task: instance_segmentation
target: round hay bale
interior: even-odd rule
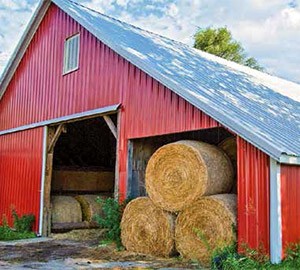
[[[101,215],[102,213],[102,205],[96,201],[99,197],[103,199],[107,198],[103,196],[100,196],[102,197],[95,195],[79,195],[74,198],[79,202],[82,212],[82,217],[84,221],[92,222],[94,217],[96,214]]]
[[[152,156],[147,164],[145,180],[146,188],[148,194],[152,201],[158,206],[166,210],[173,212],[182,210],[190,205],[194,201],[201,196],[222,193],[228,193],[231,189],[233,178],[233,169],[230,161],[228,157],[222,150],[215,146],[206,143],[195,141],[179,141],[174,143],[168,144],[158,149]]]
[[[237,171],[237,147],[236,138],[234,137],[229,137],[221,142],[218,146],[227,154],[231,161],[233,166],[234,172],[234,178],[233,185],[231,191],[231,193],[237,193],[237,183],[236,179]]]
[[[52,196],[51,199],[51,207],[52,207],[51,211],[52,223],[62,223],[81,222],[82,220],[82,214],[80,205],[73,197],[69,196]]]
[[[199,260],[203,265],[207,265],[210,262],[212,253],[217,249],[230,245],[236,238],[235,228],[236,222],[236,194],[221,194],[201,198],[199,199],[179,214],[176,221],[175,234],[176,247],[179,253],[185,258]]]
[[[122,242],[128,251],[145,254],[151,254],[149,255],[168,257],[174,253],[174,230],[175,216],[162,210],[154,205],[148,197],[141,197],[132,201],[126,206],[121,223],[121,234]]]

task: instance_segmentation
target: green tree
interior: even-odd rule
[[[209,27],[204,29],[200,29],[195,33],[194,38],[194,48],[210,53],[223,58],[249,67],[258,70],[262,71],[264,69],[258,63],[256,59],[252,57],[248,57],[244,49],[240,43],[233,39],[231,32],[226,27],[216,28]]]

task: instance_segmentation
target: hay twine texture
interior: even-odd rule
[[[237,145],[236,138],[234,137],[229,137],[221,142],[218,146],[227,154],[230,159],[231,160],[234,171],[234,179],[232,189],[231,188],[231,193],[233,193],[237,194],[237,177],[236,179],[237,173]]]
[[[147,164],[145,180],[146,188],[148,195],[155,204],[163,209],[173,212],[180,211],[186,208],[200,196],[223,193],[227,193],[231,190],[233,179],[233,170],[232,165],[228,157],[222,150],[215,146],[206,143],[195,141],[190,141],[186,140],[168,144],[158,149],[152,156]]]
[[[236,194],[219,194],[200,198],[179,214],[176,221],[175,238],[177,250],[184,258],[198,260],[204,265],[208,265],[214,250],[230,245],[236,238],[235,228],[236,224]]]
[[[80,205],[76,200],[76,199],[70,196],[52,196],[51,199],[51,211],[52,223],[64,223],[81,222],[82,220],[82,213]]]
[[[141,197],[132,201],[126,206],[121,223],[121,234],[122,242],[128,251],[145,254],[151,254],[149,255],[168,257],[174,253],[174,230],[175,216],[162,210],[154,205],[148,197]]]
[[[95,214],[100,215],[102,214],[102,205],[96,201],[99,196],[95,195],[79,195],[74,198],[79,202],[82,210],[82,217],[84,221],[92,222],[94,219]],[[107,198],[108,197],[102,196],[100,197],[103,199]]]

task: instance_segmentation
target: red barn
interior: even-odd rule
[[[245,243],[252,248],[262,248],[270,255],[273,262],[279,262],[286,245],[300,241],[300,86],[296,84],[250,69],[191,48],[186,45],[143,30],[106,16],[67,0],[43,0],[39,6],[4,72],[0,82],[0,214],[9,216],[12,204],[21,213],[33,213],[37,218],[35,226],[36,231],[45,235],[49,229],[49,212],[53,173],[53,168],[71,166],[84,168],[102,166],[115,172],[115,196],[121,198],[143,194],[143,178],[147,159],[160,145],[179,139],[196,139],[215,144],[233,136],[237,143],[238,225],[238,241],[240,246]]]

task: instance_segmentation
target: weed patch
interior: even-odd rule
[[[105,243],[114,242],[116,243],[118,249],[122,248],[121,235],[121,230],[120,225],[123,213],[126,205],[129,201],[130,200],[126,200],[122,203],[121,204],[112,198],[103,199],[98,197],[97,202],[101,204],[103,213],[102,215],[96,215],[94,216],[94,220],[98,223],[101,228],[106,229],[104,240]]]
[[[299,244],[291,246],[288,250],[286,257],[281,263],[276,265],[269,262],[269,258],[260,254],[260,253],[254,250],[247,250],[247,256],[239,255],[236,250],[236,245],[230,246],[218,251],[213,255],[211,268],[215,270],[228,270],[251,269],[263,270],[296,269],[300,269],[300,245]]]
[[[4,217],[2,221],[3,226],[0,226],[0,241],[8,241],[15,240],[32,238],[36,237],[36,233],[32,232],[32,228],[35,218],[33,215],[26,215],[18,216],[18,215],[15,209],[12,209],[13,224],[13,228],[8,227],[7,219]]]

